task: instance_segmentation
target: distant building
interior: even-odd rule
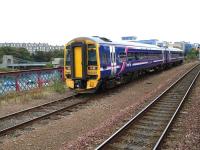
[[[191,50],[192,50],[193,47],[194,49],[194,44],[190,44],[192,43],[181,41],[183,42],[174,42],[173,47],[175,48],[179,48],[183,50],[185,55]]]
[[[137,39],[137,37],[135,36],[125,36],[120,38],[123,40],[128,41],[133,41]]]
[[[22,48],[26,48],[30,53],[34,53],[38,51],[44,51],[46,52],[55,50],[59,50],[64,49],[64,46],[59,46],[55,45],[57,46],[50,45],[47,43],[0,43],[0,47],[11,47]]]
[[[63,67],[64,65],[64,59],[62,58],[54,58],[53,62],[52,60],[52,65],[55,67]]]
[[[173,42],[163,41],[163,47],[164,47],[168,48],[173,47]]]
[[[13,64],[14,63],[14,59],[12,55],[4,55],[2,59],[2,65],[1,63],[0,68],[5,68],[8,66],[6,65]]]
[[[173,45],[174,48],[178,48],[184,50],[185,46],[184,42],[174,42]]]
[[[194,47],[196,50],[200,50],[200,44],[198,43],[194,43]]]

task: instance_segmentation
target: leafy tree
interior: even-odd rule
[[[53,54],[54,58],[63,58],[64,56],[64,50],[56,50],[52,52],[54,53]]]
[[[190,51],[189,52],[186,56],[186,59],[190,59],[189,60],[193,59],[197,59],[199,54],[199,51],[198,51],[194,49],[193,49]]]
[[[38,51],[34,54],[32,56],[34,61],[41,62],[49,62],[53,60],[53,58],[58,58],[56,57],[61,58],[65,57],[64,56],[64,51],[62,50],[57,50],[53,51],[46,52],[42,51]]]
[[[49,52],[37,51],[36,53],[32,55],[32,56],[34,60],[34,61],[41,62],[47,62],[51,61],[51,60],[53,56],[51,52]]]
[[[30,54],[28,50],[24,48],[7,47],[0,47],[0,62],[1,64],[3,55],[13,55],[13,57],[14,57],[25,60],[40,62],[49,62],[53,60],[53,58],[58,58],[56,57],[63,58],[64,56],[64,51],[62,50],[58,50],[46,52],[42,51],[38,51],[34,54]]]
[[[13,57],[14,57],[25,60],[32,60],[31,55],[28,51],[27,49],[23,48],[8,47],[0,47],[0,60],[2,60],[3,55],[13,55]]]

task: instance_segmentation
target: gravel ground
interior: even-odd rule
[[[48,122],[47,124],[38,124],[33,126],[34,130],[30,131],[22,131],[23,133],[21,136],[4,138],[3,142],[0,144],[0,148],[7,150],[10,149],[16,150],[31,149],[93,149],[100,143],[104,140],[117,129],[126,121],[137,112],[142,109],[142,107],[148,103],[152,98],[156,96],[167,87],[189,68],[195,63],[190,63],[179,66],[163,72],[151,75],[115,89],[111,90],[105,94],[98,94],[93,97],[95,100],[86,105],[83,109],[71,113],[71,115],[65,116],[58,120]]]
[[[199,150],[200,148],[200,116],[199,118],[200,110],[200,84],[200,77],[199,77],[191,93],[186,101],[183,106],[183,107],[174,122],[175,122],[169,132],[169,134],[165,140],[164,141],[164,145],[163,143],[162,149],[166,149],[189,150]]]

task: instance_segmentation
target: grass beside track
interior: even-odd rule
[[[29,101],[33,100],[42,99],[50,96],[54,93],[57,93],[62,94],[66,92],[67,90],[67,89],[64,82],[59,81],[57,82],[56,82],[52,85],[48,87],[46,87],[38,88],[27,91],[20,92],[16,93],[17,92],[10,93],[6,95],[2,96],[0,96],[0,103],[7,103],[15,101],[15,102],[20,101]]]

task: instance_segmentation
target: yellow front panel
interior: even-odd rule
[[[80,47],[75,47],[74,52],[74,58],[75,56],[74,61],[75,59],[74,63],[75,61],[75,77],[78,78],[82,78],[82,48]]]
[[[87,81],[87,89],[91,89],[96,87],[98,83],[98,81],[96,80],[91,80]]]
[[[74,88],[74,81],[70,79],[66,79],[66,81],[67,87],[72,88]]]

